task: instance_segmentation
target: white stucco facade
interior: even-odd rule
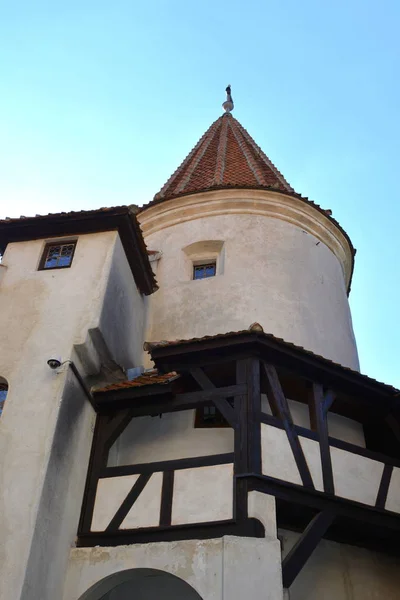
[[[0,291],[0,375],[8,381],[9,391],[0,422],[0,555],[0,598],[53,600],[60,596],[70,547],[75,541],[93,433],[95,413],[67,364],[57,373],[46,365],[49,358],[74,359],[84,377],[95,374],[100,367],[98,351],[88,342],[88,331],[97,331],[104,342],[112,359],[126,369],[141,363],[144,321],[144,300],[137,290],[116,230],[99,233],[67,237],[78,241],[71,268],[55,270],[37,270],[47,238],[9,244],[2,260]],[[110,307],[116,301],[125,309],[110,315]],[[81,363],[74,349],[88,346],[87,350],[78,354],[86,359]],[[127,322],[135,335],[134,341],[124,328]],[[52,569],[48,569],[44,556],[51,557]]]
[[[348,367],[358,370],[359,366],[346,290],[350,280],[352,264],[351,248],[345,235],[325,214],[299,199],[264,190],[218,190],[166,201],[147,208],[138,215],[148,248],[161,252],[156,274],[160,289],[150,298],[150,315],[146,338],[150,341],[183,339],[246,329],[254,322],[260,323],[264,330]],[[216,260],[216,276],[200,280],[192,280],[193,264],[208,260]]]

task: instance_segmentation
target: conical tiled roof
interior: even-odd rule
[[[294,190],[262,151],[243,127],[230,113],[226,113],[214,122],[182,163],[159,192],[154,197],[155,201],[167,200],[182,195],[214,189],[233,188],[265,188],[293,194]]]

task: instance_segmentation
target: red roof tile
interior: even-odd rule
[[[153,199],[157,201],[169,199],[181,195],[213,189],[234,187],[251,188],[265,188],[293,194],[294,190],[242,126],[230,113],[226,113],[215,121],[160,191]]]
[[[102,393],[117,390],[127,389],[131,388],[140,387],[157,384],[167,384],[178,378],[179,376],[176,372],[172,372],[165,374],[159,374],[157,370],[155,370],[149,373],[145,373],[139,376],[134,379],[116,383],[105,387],[100,389],[94,390],[94,393]]]

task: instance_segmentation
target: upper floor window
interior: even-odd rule
[[[76,241],[67,241],[62,243],[50,243],[46,244],[39,266],[39,270],[66,268],[71,266],[76,246]]]
[[[6,381],[6,380],[1,377],[0,378],[0,416],[1,416],[6,399],[8,391],[8,385]]]
[[[193,264],[193,279],[201,279],[216,276],[216,261],[212,261],[207,263],[197,264]]]

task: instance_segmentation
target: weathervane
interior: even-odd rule
[[[233,100],[231,94],[231,87],[229,84],[226,89],[227,97],[226,101],[222,105],[226,113],[230,113],[233,110],[234,106]]]

